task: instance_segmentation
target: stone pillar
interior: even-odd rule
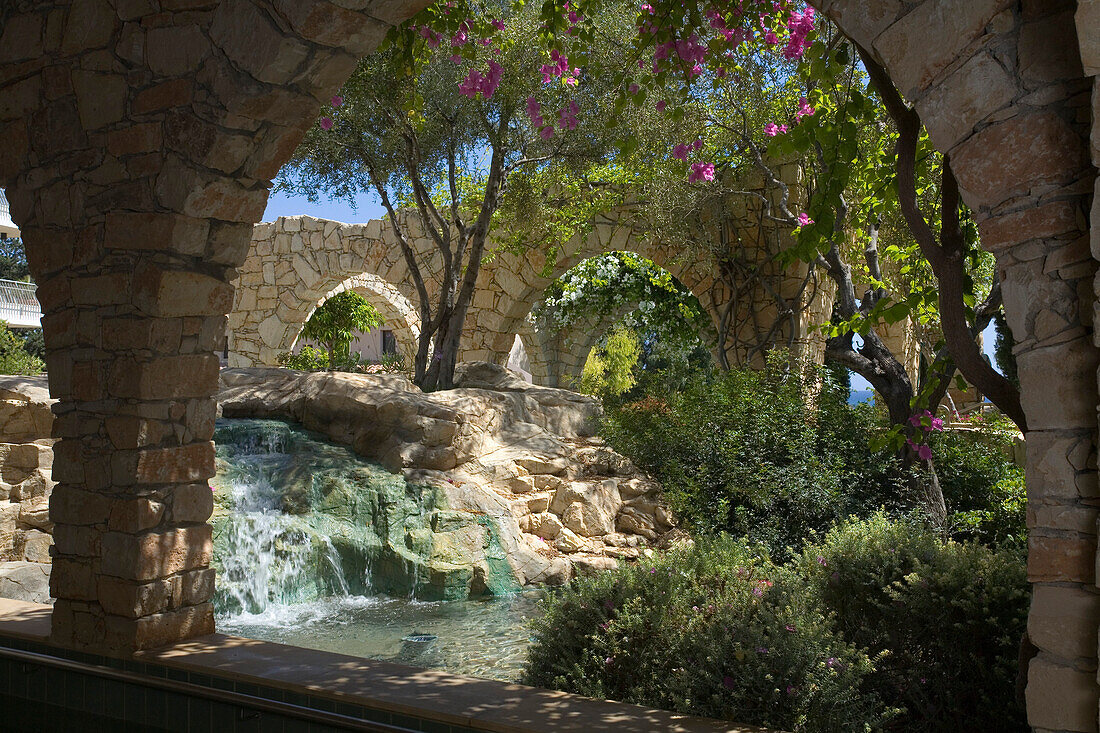
[[[42,309],[51,395],[56,397],[54,480],[49,516],[55,525],[53,637],[58,644],[122,654],[213,631],[209,477],[214,473],[213,433],[220,344],[234,293],[230,283],[247,250],[251,226],[263,214],[271,179],[356,62],[380,40],[388,27],[365,11],[350,11],[326,2],[211,2],[77,0],[51,3],[22,3],[0,16],[0,185],[7,187],[13,219],[21,226]],[[416,9],[400,2],[382,8],[388,21]]]
[[[1100,169],[1100,0],[1078,0],[1075,19],[1083,71],[1086,77],[1091,78],[1091,111],[1090,156],[1094,168]],[[1080,619],[1075,625],[1081,628],[1080,635],[1086,645],[1091,643],[1095,649],[1097,637],[1097,628],[1100,624],[1100,614],[1095,605],[1096,593],[1090,588],[1085,600],[1077,601],[1084,612],[1072,615]],[[1089,217],[1090,224],[1089,241],[1092,258],[1100,261],[1100,177],[1094,180],[1092,205]],[[1095,280],[1094,293],[1097,297],[1093,302],[1094,343],[1100,347],[1100,337],[1097,336],[1095,326],[1100,309],[1100,280]],[[1095,504],[1100,503],[1100,487],[1094,487],[1096,491],[1090,503]],[[1100,567],[1100,557],[1096,564]]]

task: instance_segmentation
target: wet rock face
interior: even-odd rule
[[[218,449],[217,475],[214,481],[214,563],[220,573],[215,602],[219,614],[262,613],[270,603],[295,603],[335,595],[372,595],[376,593],[427,600],[449,600],[516,591],[521,585],[508,563],[500,538],[501,528],[488,514],[452,507],[443,491],[430,485],[414,485],[349,450],[281,420],[222,419],[214,433]]]
[[[636,558],[673,527],[674,519],[659,498],[660,486],[593,435],[602,411],[598,400],[565,390],[532,386],[500,366],[477,362],[458,366],[455,390],[425,395],[401,376],[305,373],[279,369],[223,369],[219,404],[224,417],[265,417],[292,420],[404,475],[408,483],[435,487],[451,509],[480,513],[493,519],[515,579],[521,585],[565,582],[575,572],[591,572],[614,565],[617,560]]]

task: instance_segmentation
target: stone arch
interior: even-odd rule
[[[212,0],[184,13],[161,13],[151,3],[114,6],[108,2],[8,3],[1,12],[0,187],[5,188],[39,288],[51,392],[59,398],[51,518],[55,525],[53,636],[58,644],[124,653],[211,631],[208,506],[202,503],[204,480],[213,473],[212,423],[217,382],[216,349],[231,307],[233,269],[244,262],[251,225],[260,218],[272,178],[317,116],[320,107],[387,30],[423,6],[420,0],[352,3]],[[1028,436],[1029,576],[1035,588],[1029,624],[1040,654],[1030,663],[1029,720],[1038,730],[1097,730],[1096,635],[1100,609],[1095,586],[1096,536],[1097,354],[1092,342],[1096,263],[1089,251],[1100,252],[1099,208],[1094,197],[1100,138],[1100,17],[1097,1],[989,0],[814,0],[847,34],[878,55],[905,95],[919,106],[937,148],[949,154],[986,246],[997,255],[1009,320],[1017,344],[1024,405],[1032,431]]]
[[[420,317],[412,303],[415,293],[408,278],[406,265],[383,220],[377,220],[362,224],[346,224],[302,216],[282,218],[254,227],[247,257],[238,271],[233,308],[228,319],[229,366],[275,365],[278,354],[288,350],[295,343],[302,326],[318,305],[350,284],[369,292],[376,307],[382,307],[403,330],[402,344],[415,344],[420,332]]]
[[[271,180],[360,57],[372,50],[391,26],[423,6],[423,2],[360,3],[354,11],[329,2],[294,3],[217,0],[175,12],[156,3],[120,4],[107,2],[7,3],[0,12],[0,133],[6,141],[0,160],[0,187],[5,188],[39,288],[51,392],[60,399],[51,511],[55,529],[53,636],[59,644],[123,653],[213,631],[208,479],[213,473],[213,430],[220,344],[233,297],[230,279],[245,257],[252,225],[264,211]]]
[[[534,294],[535,300],[530,307],[526,305],[526,299],[517,299],[517,311],[528,308],[528,313],[520,323],[527,325],[534,346],[527,350],[532,363],[532,374],[543,380],[536,382],[547,386],[574,388],[578,384],[586,359],[592,350],[609,329],[637,308],[638,302],[624,304],[612,313],[583,317],[563,329],[556,329],[542,324],[531,315],[530,308],[543,297],[545,290]],[[714,313],[703,305],[704,312],[710,319],[699,334],[704,343],[713,343],[716,339],[714,329]],[[681,280],[677,274],[670,272],[680,285],[692,291],[696,297],[701,297],[698,285],[693,289]],[[572,257],[569,261],[577,263],[562,270],[562,274],[589,258]],[[636,246],[629,251],[639,254],[636,250],[651,251],[651,248]],[[692,268],[678,268],[682,273],[692,275]]]
[[[711,256],[681,251],[671,246],[657,243],[646,233],[636,231],[612,217],[604,217],[588,234],[576,236],[562,247],[549,267],[543,252],[508,253],[497,257],[492,268],[486,268],[478,287],[486,294],[484,307],[479,308],[476,300],[467,329],[467,357],[500,362],[511,342],[511,335],[519,332],[533,305],[541,299],[549,283],[589,257],[612,251],[629,251],[643,256],[672,274],[697,297],[712,323],[707,335],[717,350],[717,334],[722,333],[729,339],[725,346],[726,355],[736,363],[760,364],[761,354],[746,343],[755,346],[776,344],[788,346],[796,355],[820,362],[824,352],[824,340],[812,327],[829,316],[834,292],[833,284],[814,278],[805,264],[796,264],[783,269],[773,267],[776,286],[770,291],[754,282],[735,282],[741,300],[734,300],[729,278],[716,277],[717,263]],[[780,312],[789,314],[785,328],[778,334],[766,334],[753,319],[766,322]],[[776,298],[776,293],[786,301],[786,308]],[[725,316],[728,327],[721,325]]]
[[[393,330],[398,346],[398,351],[408,359],[414,354],[420,333],[420,320],[419,315],[408,299],[396,287],[370,272],[352,276],[327,293],[309,310],[290,343],[285,344],[281,351],[289,351],[295,348],[300,340],[301,328],[317,308],[330,298],[342,292],[350,290],[360,294],[372,304],[383,318],[383,329]]]

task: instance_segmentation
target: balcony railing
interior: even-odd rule
[[[42,314],[40,305],[36,297],[36,285],[32,283],[0,279],[0,318],[13,328],[40,328]]]
[[[19,230],[10,217],[10,212],[9,205],[4,195],[3,190],[0,190],[0,236],[15,238],[19,236]]]

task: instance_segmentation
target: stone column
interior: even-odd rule
[[[0,18],[0,185],[7,187],[13,217],[22,230],[42,307],[51,394],[59,399],[55,412],[54,490],[49,511],[55,526],[53,637],[58,644],[122,654],[213,631],[209,477],[214,473],[213,433],[218,372],[217,355],[234,294],[230,283],[247,250],[252,224],[262,216],[271,179],[356,62],[378,42],[388,27],[365,11],[351,11],[326,2],[218,2],[74,0],[70,2],[20,3]],[[389,2],[387,21],[416,8]]]

